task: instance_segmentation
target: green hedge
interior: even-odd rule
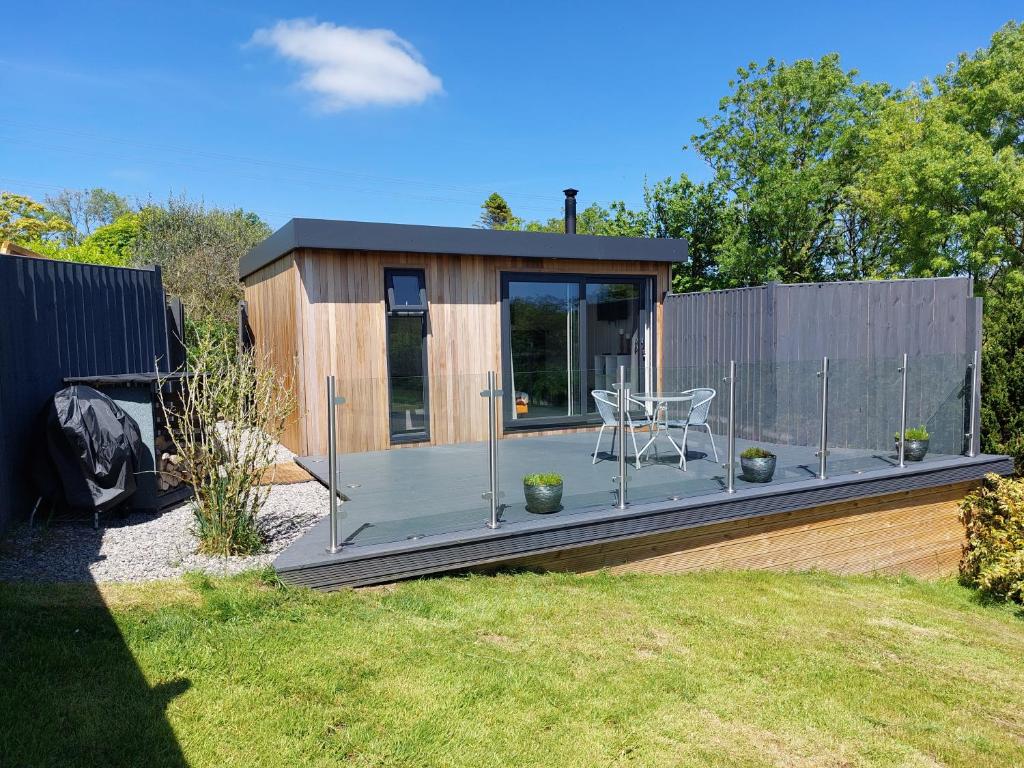
[[[981,487],[967,496],[962,504],[960,516],[966,527],[968,543],[960,566],[960,577],[963,584],[976,588],[985,596],[1019,603],[1024,602],[1024,480],[1003,478],[996,475],[988,475]]]

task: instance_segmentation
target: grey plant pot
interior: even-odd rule
[[[922,461],[929,449],[929,439],[924,440],[906,440],[904,444],[904,459],[911,461]],[[897,436],[895,440],[895,448],[898,456],[899,450],[899,440]]]
[[[563,484],[551,485],[528,485],[524,484],[524,493],[526,500],[526,508],[528,512],[539,514],[550,514],[560,510],[563,490]]]
[[[740,461],[742,472],[741,476],[745,481],[755,483],[766,483],[771,481],[776,467],[777,460],[775,456],[764,458],[747,458],[741,457]]]

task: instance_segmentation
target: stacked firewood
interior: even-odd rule
[[[174,490],[188,483],[189,477],[187,469],[184,465],[182,459],[177,453],[172,439],[167,429],[163,427],[158,430],[155,441],[155,450],[157,458],[157,487],[159,492],[166,492]]]

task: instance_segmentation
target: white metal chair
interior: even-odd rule
[[[702,427],[706,429],[710,440],[715,462],[719,460],[711,429],[707,422],[710,406],[717,393],[713,388],[695,388],[682,393],[693,395],[688,412],[685,418],[672,420],[667,418],[667,411],[662,414],[664,428],[684,429],[681,444],[676,444],[669,433],[669,438],[676,447],[680,454],[680,468],[686,471],[686,444],[689,428],[694,427]]]
[[[593,390],[591,394],[597,406],[602,422],[594,452],[592,464],[596,464],[604,429],[608,426],[613,426],[612,445],[614,455],[618,426],[618,393],[606,390]],[[647,414],[644,404],[630,398],[627,403],[626,418],[626,425],[632,437],[636,467],[640,469],[640,453],[637,445],[636,434],[637,429],[653,430],[653,422]],[[631,413],[628,406],[636,406],[641,411]]]

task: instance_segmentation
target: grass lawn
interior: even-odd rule
[[[717,573],[668,577],[521,575],[424,580],[387,588],[325,595],[277,587],[268,575],[117,587],[0,585],[0,765],[13,766],[283,766],[348,764],[362,766],[863,766],[1024,766],[1024,620],[1010,608],[982,605],[956,584],[809,574]]]

